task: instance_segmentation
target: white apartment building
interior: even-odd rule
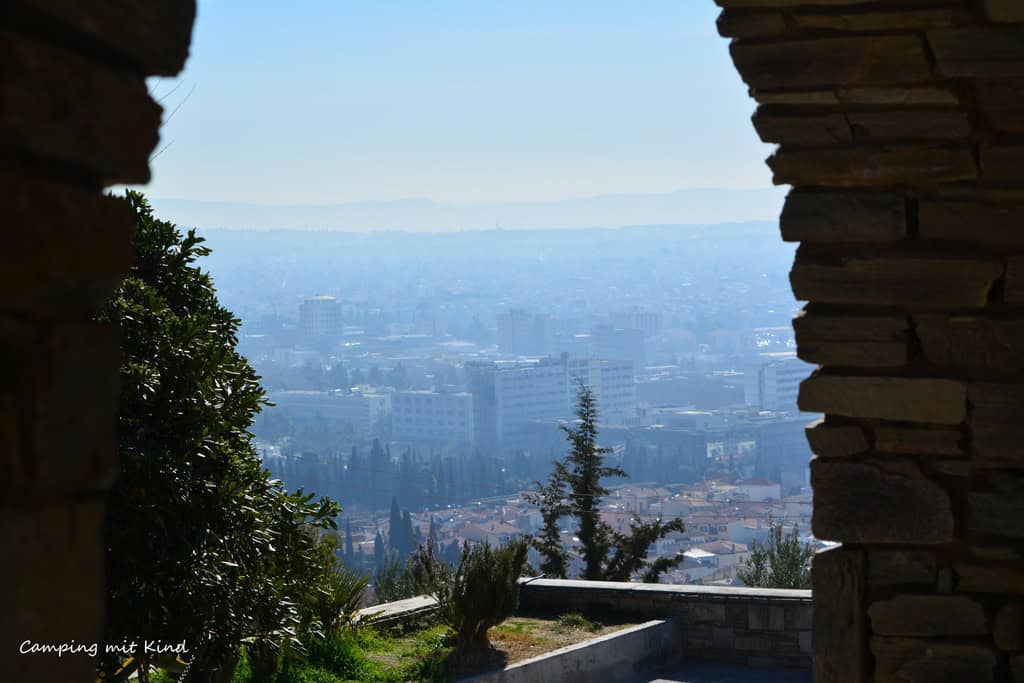
[[[391,413],[391,396],[387,392],[359,391],[349,394],[340,392],[304,391],[278,391],[268,395],[269,400],[276,406],[267,410],[286,412],[294,420],[310,420],[319,418],[351,424],[359,433],[368,433]]]
[[[472,443],[474,436],[472,395],[468,392],[446,393],[431,391],[405,391],[394,394],[392,401],[392,437],[399,441],[438,443]]]
[[[304,339],[310,341],[323,337],[331,338],[340,337],[343,328],[342,323],[341,306],[335,297],[318,295],[306,299],[299,307],[299,329]]]
[[[571,414],[569,384],[566,366],[557,358],[547,358],[539,361],[496,365],[494,373],[494,392],[495,430],[499,442],[508,445],[520,438],[522,430],[527,429],[531,423],[540,420],[567,419]]]
[[[609,360],[593,358],[571,358],[566,361],[570,388],[570,401],[572,405],[577,380],[581,380],[593,391],[598,403],[600,424],[619,426],[626,424],[637,416],[637,395],[634,365],[631,360]]]
[[[760,410],[793,412],[797,412],[797,396],[800,383],[810,375],[811,367],[791,354],[780,354],[767,357],[763,362],[746,367],[744,381],[744,397],[746,403]]]

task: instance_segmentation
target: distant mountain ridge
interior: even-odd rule
[[[408,232],[451,232],[496,229],[577,229],[649,224],[711,224],[776,219],[785,193],[784,188],[746,189],[712,189],[679,190],[660,194],[616,194],[556,201],[492,204],[444,204],[425,199],[359,202],[325,205],[268,205],[181,199],[150,199],[158,215],[182,226],[254,230],[295,229],[365,232],[392,230]]]

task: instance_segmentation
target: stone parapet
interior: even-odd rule
[[[799,357],[818,366],[800,388],[800,408],[826,414],[806,432],[813,450],[814,534],[845,546],[819,555],[815,562],[815,670],[818,681],[1024,681],[1019,595],[1024,581],[1024,415],[1024,42],[1024,3],[1011,0],[715,0],[723,8],[717,25],[757,106],[752,121],[762,140],[779,145],[768,161],[776,183],[792,185],[780,219],[782,238],[800,243],[790,276],[795,296],[808,304],[794,323]]]

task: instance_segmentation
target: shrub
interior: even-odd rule
[[[577,613],[569,613],[559,616],[556,628],[556,630],[563,632],[568,632],[582,630],[594,632],[598,631],[602,628],[601,624],[592,621]]]
[[[495,548],[486,542],[472,546],[464,544],[458,566],[455,570],[431,568],[437,570],[438,583],[434,595],[438,598],[440,619],[455,631],[455,646],[460,649],[484,648],[489,645],[488,630],[513,614],[518,606],[519,596],[518,580],[525,566],[528,546],[526,540],[516,540]]]

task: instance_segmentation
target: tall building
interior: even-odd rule
[[[470,444],[474,438],[472,395],[467,392],[447,393],[432,391],[405,391],[394,394],[392,401],[392,435],[395,440],[419,443],[451,443]]]
[[[650,311],[640,307],[633,308],[617,311],[611,314],[611,321],[614,327],[624,329],[640,329],[646,338],[654,337],[661,333],[662,325],[662,316],[661,312]]]
[[[571,415],[569,385],[566,366],[561,359],[548,357],[534,362],[507,364],[499,364],[494,375],[495,381],[495,424],[497,440],[503,447],[512,447],[522,439],[522,434],[534,421],[565,419]]]
[[[341,306],[335,297],[319,295],[307,298],[299,307],[299,331],[305,344],[319,344],[324,341],[333,342],[340,338],[343,329],[341,311]]]
[[[644,368],[646,364],[646,351],[644,333],[641,329],[621,328],[610,325],[597,325],[592,330],[590,339],[591,353],[594,357],[617,360],[629,360],[633,362],[635,368]]]
[[[589,358],[575,358],[564,353],[560,356],[527,361],[468,364],[467,369],[473,400],[476,441],[480,447],[515,448],[530,441],[528,431],[537,429],[539,424],[546,424],[571,418],[575,404],[576,380],[581,380],[593,390],[598,402],[601,424],[622,425],[636,417],[636,387],[632,362]]]
[[[759,410],[797,412],[797,396],[800,384],[810,373],[810,366],[797,358],[792,354],[767,354],[768,358],[762,362],[748,366],[745,371],[744,382],[744,401]]]
[[[629,360],[609,360],[608,359],[589,358],[565,358],[570,386],[570,404],[574,398],[576,380],[584,382],[593,392],[598,402],[600,423],[604,425],[622,425],[628,423],[637,416],[637,389],[633,362]]]
[[[542,356],[551,353],[553,333],[551,317],[543,314],[534,315],[522,309],[512,309],[506,313],[497,315],[497,340],[499,349],[508,354]]]
[[[391,413],[391,396],[386,393],[367,392],[357,391],[350,394],[339,392],[307,391],[275,391],[268,396],[274,407],[265,409],[264,413],[285,413],[292,419],[298,421],[309,421],[319,419],[350,424],[358,433],[369,434],[376,425]]]

